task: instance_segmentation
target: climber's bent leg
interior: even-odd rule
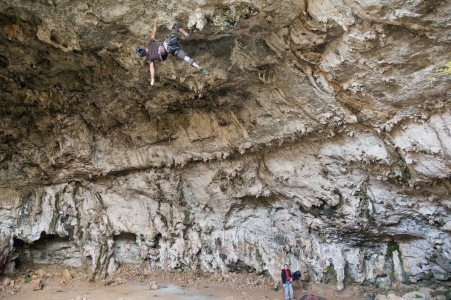
[[[185,61],[191,66],[195,63],[194,59],[193,59],[186,55],[187,54],[183,51],[185,50],[180,49],[176,54],[176,56],[180,59],[181,59]]]
[[[186,55],[186,53],[181,49],[177,49],[179,50],[175,53],[173,54],[175,55],[180,59],[182,59],[186,61],[189,65],[197,68],[206,75],[210,74],[209,73],[206,69],[201,66],[198,65],[193,59]]]
[[[174,24],[172,28],[172,34],[178,34],[178,32],[182,33],[185,37],[185,38],[189,38],[190,36],[193,32],[193,30],[189,30],[188,33],[181,25],[177,24]]]
[[[183,29],[181,25],[177,24],[174,24],[172,28],[172,32],[170,33],[174,33],[178,34],[178,32],[180,28]]]

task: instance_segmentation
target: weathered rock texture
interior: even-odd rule
[[[114,273],[121,263],[137,263],[164,268],[197,269],[213,272],[266,272],[279,281],[281,265],[286,262],[318,281],[335,281],[340,289],[347,283],[356,282],[386,287],[395,282],[409,283],[438,281],[449,284],[451,276],[451,161],[451,114],[449,110],[451,79],[443,72],[434,72],[451,60],[451,2],[435,0],[396,1],[349,0],[185,1],[138,1],[0,0],[0,85],[1,89],[0,128],[0,249],[4,263],[11,263],[15,247],[21,261],[90,266],[94,277]],[[164,40],[174,22],[195,27],[194,36],[180,42],[187,53],[210,71],[208,77],[172,57],[166,62],[156,64],[156,85],[151,87],[148,67],[133,51],[147,43],[155,16],[159,16],[157,39]]]

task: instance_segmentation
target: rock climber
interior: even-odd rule
[[[181,49],[178,43],[179,39],[179,33],[181,33],[187,38],[192,34],[192,30],[186,32],[180,25],[176,24],[172,27],[172,32],[169,38],[162,42],[157,42],[155,39],[157,21],[156,17],[153,25],[151,37],[147,48],[139,48],[135,51],[139,57],[147,57],[147,60],[150,66],[151,85],[154,85],[154,61],[158,60],[165,61],[170,54],[186,61],[189,65],[197,68],[205,74],[207,75],[208,71],[197,63],[185,53],[185,51]]]
[[[281,277],[284,288],[285,298],[285,300],[294,299],[294,294],[292,286],[292,282],[293,280],[291,272],[289,268],[288,269],[288,264],[285,264],[283,270],[282,268]]]

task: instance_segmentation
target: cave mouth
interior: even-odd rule
[[[229,272],[238,274],[255,273],[256,273],[256,269],[251,266],[250,266],[243,261],[238,259],[236,262],[231,262],[227,263],[227,265]],[[226,263],[227,257],[225,254],[220,254],[220,256],[224,263],[225,261]]]
[[[13,246],[18,255],[18,256],[15,260],[17,268],[21,266],[46,265],[57,265],[77,267],[81,266],[81,255],[79,247],[72,242],[68,236],[60,236],[53,234],[47,234],[44,230],[41,234],[39,239],[35,241],[31,241],[15,237]]]
[[[17,238],[14,238],[13,244],[13,248],[16,250],[14,251],[20,255],[15,259],[15,268],[18,268],[22,266],[23,265],[27,265],[29,262],[24,254],[25,252],[25,248],[27,244],[26,242],[21,239]]]
[[[114,241],[113,252],[115,259],[119,260],[121,264],[124,263],[142,263],[141,254],[141,250],[137,242],[137,235],[132,233],[124,232],[113,236]]]
[[[160,243],[162,239],[162,235],[163,234],[159,233],[155,236],[154,241],[155,245],[154,247],[158,249],[161,247]]]

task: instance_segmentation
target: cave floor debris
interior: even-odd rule
[[[1,288],[0,299],[23,299],[29,300],[31,296],[35,299],[59,299],[116,300],[136,300],[154,298],[161,300],[171,299],[190,300],[209,300],[213,299],[236,300],[240,299],[249,300],[265,299],[276,300],[283,300],[283,290],[274,291],[271,287],[269,278],[263,278],[262,283],[255,284],[263,277],[253,274],[231,274],[225,278],[221,276],[206,276],[199,277],[188,272],[178,273],[171,273],[158,270],[154,271],[150,274],[143,274],[138,267],[129,265],[120,267],[115,276],[109,277],[105,280],[89,281],[87,273],[80,268],[72,268],[68,269],[73,278],[68,280],[64,275],[67,268],[59,266],[41,266],[32,269],[28,267],[16,270],[14,274],[9,276],[0,275],[0,284]],[[349,286],[343,292],[337,293],[333,285],[329,285],[303,282],[304,283],[295,282],[294,287],[295,296],[298,300],[303,294],[316,294],[328,299],[348,300],[366,299],[368,293],[376,292],[364,286]],[[30,283],[25,278],[36,278],[40,271],[46,275],[42,278],[43,286],[42,290],[33,291]],[[149,289],[150,280],[156,281],[159,289],[155,290]],[[5,286],[4,282],[9,280],[9,284]],[[10,280],[15,280],[12,285]]]

